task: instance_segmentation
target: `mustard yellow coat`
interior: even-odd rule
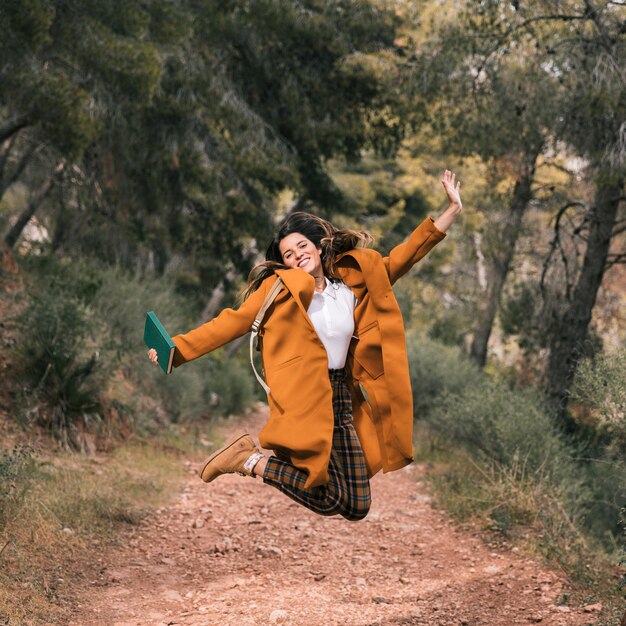
[[[431,218],[427,218],[406,241],[393,249],[387,258],[372,249],[357,248],[342,254],[338,259],[337,268],[343,282],[352,289],[357,299],[355,311],[355,336],[350,345],[346,366],[353,407],[353,420],[371,476],[382,468],[384,472],[400,469],[412,461],[413,408],[402,316],[391,285],[446,236],[436,228]],[[264,374],[271,391],[267,396],[271,415],[258,437],[262,447],[275,450],[279,456],[290,458],[294,465],[308,472],[307,488],[324,484],[329,478],[327,471],[332,442],[333,426],[332,392],[328,376],[328,356],[307,314],[314,291],[314,278],[301,269],[277,270],[285,286],[267,312],[260,336]],[[190,332],[172,338],[176,346],[174,367],[197,358],[248,332],[276,276],[270,276],[237,310],[225,309],[212,320]]]

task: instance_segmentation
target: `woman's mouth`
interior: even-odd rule
[[[302,268],[303,266],[307,264],[310,259],[308,258],[304,258],[306,259],[301,260],[297,265],[298,268]]]

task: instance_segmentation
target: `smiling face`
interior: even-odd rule
[[[316,247],[313,242],[303,235],[299,233],[291,233],[283,238],[279,244],[279,248],[284,264],[291,268],[299,268],[304,270],[315,277],[319,277],[323,276],[323,269],[321,257],[321,249]]]

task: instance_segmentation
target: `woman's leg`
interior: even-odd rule
[[[269,458],[262,475],[265,482],[275,487],[300,504],[321,515],[334,515],[339,514],[350,520],[362,520],[369,510],[371,499],[369,483],[365,461],[356,432],[352,423],[350,394],[341,372],[330,372],[333,395],[334,427],[332,449],[328,468],[329,480],[326,484],[310,489],[304,489],[307,473],[288,462],[274,457]]]
[[[342,502],[343,506],[340,514],[348,520],[358,521],[364,518],[369,511],[371,503],[371,493],[366,463],[359,440],[353,425],[351,416],[346,416],[339,428],[335,428],[333,439],[333,448],[338,457],[346,487],[346,496]]]

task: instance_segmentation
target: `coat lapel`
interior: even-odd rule
[[[314,293],[315,283],[313,276],[300,269],[289,269],[285,270],[276,270],[276,274],[281,278],[284,284],[291,294],[308,323],[313,328],[312,323],[308,315],[307,311],[309,307]]]
[[[368,290],[372,298],[376,299],[380,289],[372,288],[371,282],[381,285],[385,284],[385,276],[380,276],[380,271],[386,274],[384,267],[380,267],[381,264],[376,262],[380,257],[379,254],[370,249],[364,248],[356,248],[340,255],[337,260],[337,270],[345,284],[352,289],[360,302],[364,291]]]

